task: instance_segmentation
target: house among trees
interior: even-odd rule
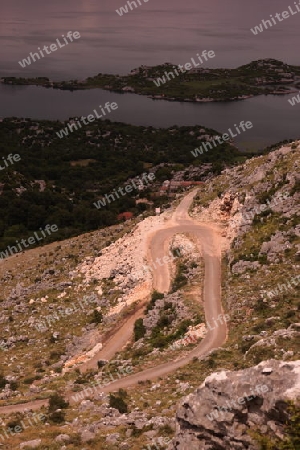
[[[133,213],[131,212],[124,212],[120,214],[117,217],[118,220],[123,220],[125,221],[131,219],[133,217]]]

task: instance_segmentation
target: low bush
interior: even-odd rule
[[[65,401],[65,400],[60,394],[56,393],[52,395],[49,400],[48,412],[51,413],[57,410],[58,409],[64,409],[68,407],[69,405],[69,403]]]
[[[119,389],[118,393],[115,395],[110,393],[109,404],[110,407],[113,408],[117,409],[120,413],[127,413],[128,411],[128,406],[126,402],[125,403],[125,399],[127,396],[127,392],[122,389]]]
[[[136,321],[134,325],[134,340],[137,341],[145,336],[146,332],[146,329],[143,323],[143,319],[141,318],[137,320]]]

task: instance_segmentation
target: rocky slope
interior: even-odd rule
[[[213,220],[223,225],[224,275],[223,300],[230,314],[232,323],[235,327],[235,345],[241,349],[245,359],[255,363],[259,353],[269,357],[274,356],[288,358],[296,356],[299,336],[294,325],[299,321],[299,297],[300,279],[299,275],[300,235],[299,203],[300,199],[300,172],[299,143],[295,142],[291,145],[280,148],[266,155],[251,159],[244,164],[232,169],[226,170],[212,181],[196,199],[192,214],[200,220]],[[238,338],[240,331],[243,335]]]
[[[254,367],[240,371],[234,372],[225,371],[214,373],[205,379],[204,383],[194,393],[182,399],[178,408],[176,418],[176,435],[167,450],[256,450],[260,447],[250,435],[258,430],[261,434],[275,436],[281,441],[286,438],[286,422],[290,416],[289,409],[290,401],[300,404],[300,360],[288,363],[281,361],[270,360],[265,361]]]
[[[294,371],[299,374],[299,347],[300,343],[299,316],[299,257],[300,241],[299,218],[299,149],[296,143],[250,160],[242,165],[227,169],[201,187],[190,214],[200,221],[212,221],[222,227],[223,269],[222,302],[229,321],[228,343],[202,360],[195,359],[193,363],[156,382],[149,381],[127,390],[125,400],[129,411],[122,413],[110,405],[110,397],[101,393],[86,394],[66,410],[66,419],[59,424],[49,420],[44,428],[25,430],[11,440],[14,449],[24,441],[36,440],[38,450],[79,449],[94,449],[113,450],[117,447],[126,450],[165,449],[174,435],[174,422],[177,400],[180,404],[177,414],[177,434],[169,449],[226,449],[263,448],[246,430],[257,426],[259,433],[270,433],[270,439],[281,439],[286,408],[277,403],[270,386],[283,403],[297,392],[289,390],[290,396],[284,397],[286,389],[295,389]],[[111,362],[82,376],[76,368],[65,374],[65,364],[88,356],[130,311],[136,301],[145,295],[151,283],[151,267],[146,267],[147,235],[161,226],[171,211],[167,211],[160,216],[137,219],[120,226],[109,228],[17,255],[4,261],[0,267],[0,278],[3,286],[1,323],[3,340],[0,355],[5,379],[0,377],[0,404],[25,401],[67,390],[77,393],[108,376],[115,376],[121,368],[130,368],[133,372],[182,356],[205,335],[203,308],[199,294],[202,288],[203,272],[202,260],[189,236],[176,236],[171,245],[172,252],[180,251],[173,260],[174,282],[170,293],[163,298],[154,295],[134,338]],[[249,402],[233,405],[222,411],[232,400],[255,388],[256,384],[267,385],[268,389]],[[87,296],[96,300],[75,313],[61,314]],[[1,421],[3,429],[11,422],[30,417],[30,412]],[[103,322],[93,320],[95,310],[103,313]],[[184,408],[181,398],[188,394],[188,407]],[[267,367],[273,368],[269,375],[260,372]],[[40,322],[47,325],[45,331],[37,328]],[[218,413],[212,421],[204,415]],[[193,393],[206,378],[205,384]]]

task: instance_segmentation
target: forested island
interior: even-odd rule
[[[289,65],[275,59],[265,59],[252,62],[234,69],[220,69],[194,68],[177,76],[167,78],[165,74],[174,71],[174,64],[168,63],[152,67],[144,65],[131,71],[128,75],[99,74],[84,80],[52,81],[46,77],[28,78],[2,77],[0,81],[5,84],[20,85],[36,85],[50,88],[68,90],[78,90],[98,88],[116,92],[146,95],[154,99],[163,99],[173,101],[206,102],[215,101],[236,101],[260,95],[282,95],[296,92],[300,86],[300,67]],[[166,81],[158,83],[158,79]]]

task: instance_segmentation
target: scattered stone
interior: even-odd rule
[[[28,447],[33,448],[37,448],[41,443],[42,442],[41,439],[37,439],[33,440],[21,443],[20,445],[20,449],[22,449]]]

